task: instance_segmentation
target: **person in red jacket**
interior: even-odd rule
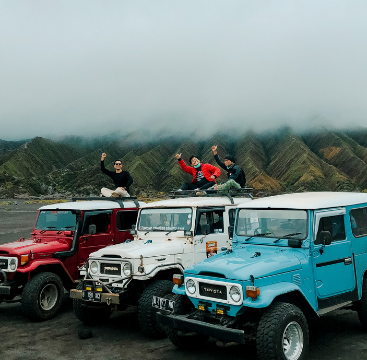
[[[188,166],[181,157],[182,153],[176,154],[176,158],[181,168],[186,172],[193,175],[193,179],[190,184],[189,182],[185,183],[181,186],[181,190],[201,190],[206,189],[212,186],[216,183],[215,179],[219,177],[221,173],[220,169],[208,163],[204,164],[201,163],[197,156],[190,156],[189,163],[193,166]]]

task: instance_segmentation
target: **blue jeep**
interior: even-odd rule
[[[308,320],[342,307],[348,306],[357,311],[362,325],[367,329],[367,193],[345,193],[321,192],[282,195],[259,199],[238,206],[233,232],[233,247],[222,253],[186,269],[183,275],[175,276],[174,294],[165,299],[154,298],[153,305],[165,310],[157,314],[159,321],[166,326],[168,336],[174,345],[180,348],[191,348],[202,343],[210,336],[225,341],[244,343],[248,341],[255,341],[259,360],[297,360],[306,358],[309,340]]]

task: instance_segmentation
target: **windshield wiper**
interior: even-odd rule
[[[56,233],[59,234],[66,229],[73,228],[75,229],[75,225],[71,225],[73,226],[66,226],[61,229]]]
[[[294,236],[302,234],[301,232],[296,232],[298,233],[293,233],[287,234],[281,237],[276,239],[273,243],[276,243],[282,239],[292,236]]]
[[[247,241],[255,237],[258,237],[267,235],[269,233],[264,233],[260,234],[256,234],[252,236],[251,236],[248,238],[243,241]]]
[[[48,230],[50,229],[54,229],[57,227],[53,226],[48,226],[50,227],[47,227],[41,230],[40,233],[41,234],[42,234]]]
[[[177,232],[179,230],[176,229],[171,231],[170,231],[165,234],[166,235],[167,235],[173,232]]]

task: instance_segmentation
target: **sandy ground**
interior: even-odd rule
[[[137,323],[137,313],[135,308],[130,308],[122,313],[115,313],[105,325],[92,327],[93,337],[86,340],[78,339],[78,329],[83,326],[73,313],[70,301],[66,296],[62,310],[54,319],[40,323],[31,322],[22,313],[20,303],[0,304],[0,359],[13,360],[86,359],[90,360],[99,359],[113,360],[118,359],[142,359],[223,360],[256,360],[256,349],[250,345],[228,345],[224,346],[212,339],[196,351],[181,351],[176,349],[168,339],[152,340],[144,336],[139,330]],[[349,310],[339,310],[323,317],[311,327],[309,360],[342,360],[367,359],[367,334],[362,328],[358,320],[357,314]],[[0,206],[0,243],[16,240],[23,236],[27,237],[32,230],[39,204],[26,204],[18,199],[18,205],[13,205]]]

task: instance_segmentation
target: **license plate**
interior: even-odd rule
[[[102,293],[98,292],[87,291],[83,291],[82,294],[82,298],[84,301],[101,302],[102,298]]]
[[[171,300],[163,298],[157,297],[158,296],[153,296],[152,302],[152,306],[155,308],[166,311],[173,312],[175,302]]]

